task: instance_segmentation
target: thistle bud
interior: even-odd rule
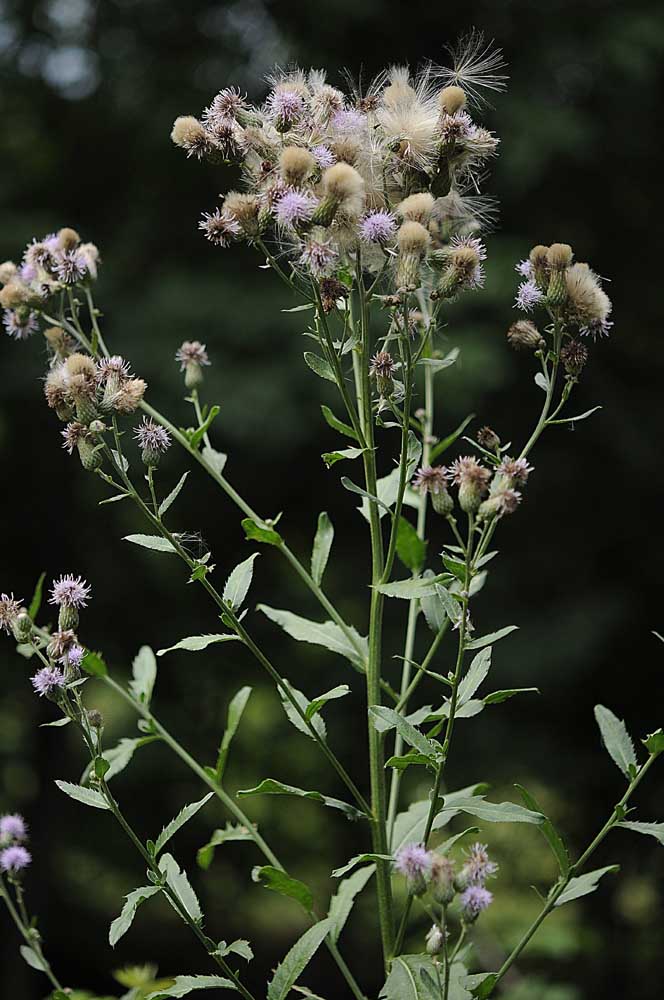
[[[316,166],[316,162],[312,154],[305,148],[294,146],[288,146],[282,150],[279,161],[280,172],[283,179],[289,186],[299,187],[314,170]]]
[[[431,873],[432,861],[432,854],[421,845],[410,843],[400,848],[395,857],[395,869],[401,874],[405,876],[408,890],[412,895],[419,896],[423,895],[427,890]]]
[[[455,460],[450,469],[452,480],[459,488],[459,502],[463,511],[467,513],[476,513],[488,488],[488,483],[492,473],[472,456],[465,456]]]
[[[530,250],[529,258],[532,268],[533,277],[538,287],[543,290],[546,290],[548,283],[548,254],[549,248],[543,245],[537,245]]]
[[[478,430],[476,437],[479,445],[492,452],[498,452],[500,447],[500,438],[493,429],[488,426],[484,426]]]
[[[521,501],[521,493],[509,487],[498,489],[490,495],[491,496],[481,503],[478,510],[478,518],[481,520],[491,520],[496,517],[500,517],[514,512]]]
[[[433,957],[440,954],[443,950],[445,939],[445,933],[438,924],[434,924],[426,935],[426,953]]]
[[[223,214],[235,222],[246,237],[253,238],[260,236],[265,227],[265,214],[262,210],[263,206],[260,198],[254,194],[247,194],[231,191],[226,196],[223,203]]]
[[[176,353],[175,358],[180,364],[180,370],[185,373],[185,385],[187,389],[192,389],[198,386],[203,380],[203,367],[210,364],[205,345],[197,341],[185,341]]]
[[[431,885],[430,890],[432,895],[436,902],[444,906],[448,905],[454,897],[456,892],[454,885],[454,867],[450,859],[443,855],[434,854],[431,873]]]
[[[103,716],[97,709],[92,709],[87,712],[88,721],[92,729],[101,730],[103,727]]]
[[[343,210],[347,214],[355,216],[360,214],[364,205],[364,180],[351,164],[340,162],[327,169],[323,174],[322,181],[323,197],[312,217],[312,224],[326,227],[331,224],[339,210]]]
[[[588,351],[584,344],[576,340],[571,340],[562,348],[560,356],[566,373],[568,377],[573,379],[577,378],[583,369],[588,358]]]
[[[392,395],[394,388],[393,376],[397,367],[389,352],[382,351],[375,354],[371,361],[369,369],[370,376],[376,378],[376,386],[381,397],[388,398]]]
[[[135,436],[141,449],[141,459],[148,468],[157,468],[162,455],[167,451],[171,444],[171,438],[165,428],[148,418],[144,418],[142,422],[135,431]]]
[[[568,244],[554,243],[549,248],[547,252],[547,263],[550,275],[547,292],[547,300],[549,304],[556,307],[562,305],[567,297],[567,289],[565,277],[565,271],[571,265],[573,257],[572,249]]]
[[[400,202],[396,209],[396,214],[401,217],[404,221],[415,221],[425,225],[428,223],[435,203],[434,197],[428,192],[423,192],[411,195]]]
[[[510,345],[515,349],[540,350],[545,347],[545,341],[537,327],[530,320],[519,320],[510,326],[507,332],[507,339]]]
[[[58,360],[64,360],[71,352],[72,341],[61,327],[57,326],[51,326],[44,330],[43,333],[49,347]]]
[[[415,290],[420,284],[420,265],[431,243],[431,236],[422,224],[416,221],[408,220],[399,229],[397,235],[398,249],[399,251],[397,265],[396,282],[397,288],[409,291]]]
[[[31,293],[27,285],[16,278],[13,278],[6,283],[0,292],[0,306],[6,309],[16,309],[24,305],[29,304],[34,297]]]
[[[33,623],[26,609],[22,608],[12,623],[12,632],[17,642],[23,643],[28,641],[32,635],[33,627]]]
[[[98,445],[95,444],[88,435],[81,435],[76,444],[77,449],[82,466],[87,471],[94,471],[101,467],[102,463],[102,456]]]

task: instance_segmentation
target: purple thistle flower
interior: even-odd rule
[[[213,213],[203,213],[201,220],[198,227],[205,235],[208,240],[214,244],[225,248],[230,242],[232,238],[240,235],[241,229],[238,223],[226,213],[220,209],[216,209]]]
[[[323,169],[333,165],[337,160],[331,150],[325,145],[320,144],[315,146],[311,150],[311,152],[319,166]]]
[[[3,312],[3,325],[8,336],[18,340],[24,340],[37,331],[38,327],[37,318],[37,314],[32,311],[25,312],[22,310],[20,314],[17,310],[5,309]]]
[[[48,645],[48,653],[53,659],[62,660],[69,651],[76,643],[76,635],[72,628],[56,630],[51,636]]]
[[[454,483],[461,486],[465,483],[469,483],[484,489],[491,476],[491,472],[486,468],[473,456],[463,456],[453,461],[450,471],[451,478]]]
[[[188,364],[194,364],[200,367],[211,365],[206,349],[206,345],[196,341],[184,341],[176,353],[175,360],[180,363],[180,370],[183,372]]]
[[[72,667],[79,669],[86,654],[86,650],[76,643],[68,652],[66,655],[61,658],[61,662],[66,663]]]
[[[431,867],[433,863],[433,854],[420,844],[407,844],[398,850],[393,865],[400,875],[405,875],[409,882],[414,882],[427,879],[431,873]]]
[[[359,111],[354,109],[344,109],[336,112],[332,119],[331,124],[334,129],[340,132],[347,133],[353,133],[359,131],[365,127],[366,121],[366,116]]]
[[[67,424],[65,428],[60,432],[63,438],[63,443],[62,447],[71,455],[80,440],[86,437],[88,431],[84,424],[74,421]]]
[[[148,418],[144,417],[142,422],[135,430],[134,435],[141,449],[155,454],[161,454],[167,451],[171,444],[171,439],[169,433],[165,428]]]
[[[462,909],[463,918],[468,922],[474,922],[482,911],[484,911],[490,905],[493,899],[492,893],[486,889],[480,886],[469,886],[460,897],[460,902]]]
[[[599,337],[608,337],[611,329],[614,325],[612,321],[607,321],[595,320],[583,326],[579,327],[579,333],[583,336],[591,336],[595,341]]]
[[[15,599],[13,594],[2,593],[0,596],[0,630],[4,630],[10,635],[12,626],[21,611],[22,601]]]
[[[529,259],[525,259],[518,262],[515,266],[515,270],[523,277],[527,279],[531,278],[533,274],[533,270],[531,261]]]
[[[361,240],[368,243],[372,242],[384,244],[391,240],[395,235],[397,227],[396,220],[391,212],[384,210],[376,210],[366,215],[359,223],[359,232]]]
[[[27,825],[23,817],[19,814],[5,814],[0,819],[0,844],[7,843],[13,841],[24,841],[27,837]]]
[[[35,280],[37,276],[37,270],[34,264],[30,262],[25,262],[19,269],[19,275],[22,281],[26,283],[29,283]]]
[[[62,607],[79,608],[86,607],[91,593],[91,588],[81,576],[75,577],[71,574],[66,574],[53,583],[49,603]]]
[[[269,110],[280,125],[288,127],[292,126],[303,115],[305,108],[302,95],[296,90],[283,87],[272,92],[268,99]]]
[[[97,364],[97,372],[96,377],[98,382],[103,383],[112,377],[117,377],[123,379],[130,377],[131,373],[129,363],[124,360],[121,356],[116,355],[108,358],[101,359]]]
[[[337,254],[329,241],[321,241],[310,238],[304,245],[300,258],[300,263],[307,267],[315,277],[323,277],[337,260]]]
[[[61,253],[58,257],[55,270],[60,281],[66,284],[72,285],[84,279],[88,274],[88,261],[84,253],[77,249],[73,249]]]
[[[423,466],[418,469],[412,482],[413,487],[423,492],[428,492],[435,494],[445,490],[449,481],[450,475],[446,467],[442,466]]]
[[[14,845],[4,849],[0,854],[0,869],[5,872],[16,873],[25,868],[31,863],[32,858],[30,852],[22,846],[18,845]]]
[[[452,115],[446,114],[441,121],[440,128],[441,138],[444,143],[451,143],[461,141],[474,137],[477,133],[478,129],[467,112],[459,111]]]
[[[274,210],[275,217],[278,224],[284,227],[291,228],[300,223],[310,220],[317,206],[317,200],[308,193],[295,190],[288,190],[278,201]]]
[[[529,279],[520,284],[515,301],[515,307],[523,311],[530,312],[534,306],[541,302],[543,298],[543,294],[533,279]]]
[[[40,697],[47,696],[59,689],[64,685],[65,681],[64,675],[60,669],[51,666],[42,668],[31,678],[31,682],[35,691]]]
[[[498,865],[489,858],[487,846],[478,842],[471,846],[468,859],[464,866],[463,871],[471,885],[483,887],[487,878],[494,876],[498,870]]]
[[[514,459],[506,455],[496,470],[497,474],[502,475],[508,478],[518,485],[525,485],[530,474],[534,469],[525,458]]]

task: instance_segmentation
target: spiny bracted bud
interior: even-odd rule
[[[75,407],[78,420],[86,425],[98,416],[98,412],[96,404],[97,377],[97,371],[95,363],[91,357],[78,353],[69,356],[64,363],[63,372],[68,394]]]
[[[486,251],[481,240],[475,237],[453,237],[449,245],[443,253],[444,269],[437,286],[431,295],[431,299],[450,299],[455,297],[461,290],[481,287],[484,279],[482,261],[486,259]]]
[[[464,108],[466,104],[466,95],[462,88],[456,85],[452,85],[442,89],[438,95],[438,102],[441,110],[444,114],[453,115]]]
[[[588,359],[588,350],[584,344],[577,340],[570,340],[563,347],[560,354],[561,360],[566,373],[569,378],[577,378],[583,369]]]
[[[206,157],[213,157],[217,151],[216,146],[212,137],[201,123],[194,116],[181,116],[176,119],[173,125],[171,136],[173,143],[186,151],[188,156],[194,156],[199,159]]]
[[[423,192],[411,195],[400,202],[395,210],[397,215],[405,221],[416,221],[426,226],[430,218],[434,207],[435,201],[434,197],[428,192]]]
[[[532,268],[532,275],[538,287],[545,291],[548,285],[548,255],[549,247],[542,245],[537,245],[530,250],[529,258]]]
[[[445,931],[437,924],[433,924],[426,936],[425,942],[427,954],[433,957],[439,955],[443,950],[445,942]]]
[[[510,345],[516,350],[522,349],[535,351],[544,349],[546,343],[540,332],[534,323],[528,320],[518,320],[510,326],[507,332],[507,339]]]
[[[451,860],[447,857],[434,852],[431,873],[431,883],[430,890],[432,895],[436,902],[444,906],[448,905],[452,900],[456,893],[454,885],[454,866]]]
[[[380,351],[375,354],[371,360],[369,368],[370,376],[376,379],[376,386],[381,397],[388,398],[392,395],[394,388],[394,384],[393,377],[397,369],[397,366],[389,352],[385,351]]]
[[[24,643],[28,641],[32,634],[34,626],[29,614],[25,608],[22,608],[16,617],[12,625],[12,632],[17,642]]]
[[[44,393],[49,407],[55,410],[59,418],[64,421],[70,420],[73,415],[73,410],[68,398],[68,389],[64,366],[59,364],[49,372],[45,380]]]
[[[59,624],[59,630],[53,633],[49,641],[47,649],[50,657],[55,660],[62,660],[76,644],[76,640],[75,629],[78,623],[78,613],[75,608],[64,605],[60,607]],[[62,614],[65,612],[75,612],[75,614]],[[68,620],[63,622],[63,618]]]
[[[77,449],[82,467],[87,471],[95,471],[102,466],[102,455],[99,446],[87,435],[81,437],[77,443]]]
[[[211,364],[206,350],[206,346],[198,341],[184,341],[176,353],[175,358],[180,364],[180,371],[185,373],[185,387],[191,389],[197,387],[203,380],[203,367]]]
[[[279,167],[281,175],[286,184],[298,188],[316,168],[316,161],[311,153],[305,148],[294,146],[288,146],[282,150],[279,161]]]
[[[547,264],[550,274],[547,292],[547,301],[552,306],[557,307],[563,304],[567,297],[567,288],[565,278],[566,269],[571,265],[573,257],[572,247],[567,244],[553,243],[547,251]]]
[[[488,426],[484,426],[477,431],[476,438],[479,444],[486,449],[493,452],[498,452],[500,447],[500,438],[493,429]]]
[[[335,161],[340,163],[344,163],[349,165],[355,167],[359,158],[361,150],[361,146],[356,140],[349,136],[344,137],[336,140],[330,145],[330,151]]]
[[[96,730],[102,730],[104,722],[101,712],[95,709],[92,709],[87,711],[87,717],[90,727]]]
[[[338,211],[342,210],[346,214],[350,216],[359,216],[364,206],[364,180],[351,164],[340,162],[326,169],[322,177],[322,183],[323,197],[312,218],[312,224],[327,227],[332,223]]]
[[[446,517],[450,515],[454,506],[454,502],[447,488],[450,478],[450,471],[444,466],[427,466],[418,468],[412,483],[413,488],[430,495],[432,506],[435,512]]]
[[[476,921],[478,917],[491,903],[493,899],[492,893],[488,890],[478,885],[470,885],[463,893],[460,899],[462,911],[462,917],[465,923],[472,923]]]
[[[521,493],[509,487],[505,487],[492,492],[490,496],[480,504],[478,511],[478,518],[481,520],[491,520],[496,517],[500,517],[515,512],[522,498]]]
[[[397,233],[398,253],[396,280],[397,289],[409,291],[415,290],[420,284],[420,265],[431,244],[431,236],[425,227],[417,221],[407,220],[400,228]]]
[[[612,323],[608,320],[612,310],[612,302],[602,288],[600,279],[586,263],[578,262],[567,269],[565,276],[567,291],[567,300],[565,307],[568,320],[576,324],[583,335],[599,336],[608,335]]]
[[[13,631],[14,624],[24,609],[22,607],[21,599],[15,599],[13,594],[2,593],[0,596],[0,630],[5,631],[9,634]]]
[[[150,468],[157,467],[163,454],[167,451],[171,444],[171,437],[166,429],[149,418],[143,418],[142,422],[135,430],[135,436],[141,449],[141,458],[145,465]]]
[[[467,513],[475,513],[479,508],[482,498],[486,494],[491,476],[491,472],[472,456],[464,456],[455,460],[450,469],[452,480],[459,488],[459,502],[463,511]]]

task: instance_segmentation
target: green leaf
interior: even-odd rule
[[[186,976],[180,975],[175,977],[174,984],[165,989],[161,988],[146,995],[152,1000],[161,1000],[161,998],[184,998],[192,992],[204,989],[228,989],[237,990],[235,984],[229,979],[214,975],[200,975]]]
[[[129,683],[129,688],[134,699],[145,706],[149,706],[153,691],[157,673],[157,666],[154,653],[149,646],[143,645],[140,649],[132,664],[132,672],[133,678]]]
[[[234,568],[226,582],[223,593],[223,600],[231,606],[234,610],[238,610],[242,605],[249,589],[253,575],[253,564],[259,553],[254,553]]]
[[[474,417],[475,413],[470,413],[450,435],[440,441],[431,449],[429,457],[430,462],[433,463],[435,459],[451,447],[460,436]]]
[[[84,671],[89,674],[95,676],[107,676],[108,670],[104,661],[100,653],[87,651],[81,664]]]
[[[189,443],[193,449],[197,449],[200,443],[209,429],[212,423],[220,411],[220,407],[217,405],[213,405],[210,409],[206,417],[200,426],[193,432],[189,438]]]
[[[304,883],[291,877],[285,871],[270,865],[259,867],[255,867],[252,871],[252,879],[270,890],[293,899],[299,903],[309,914],[313,907],[313,896],[309,887]]]
[[[396,547],[397,554],[401,562],[414,573],[419,573],[425,561],[427,544],[425,540],[420,538],[415,527],[405,517],[400,517],[397,530]]]
[[[116,502],[121,501],[130,497],[130,493],[120,493],[104,499],[98,502],[98,505],[104,505]]]
[[[34,622],[38,614],[42,604],[43,586],[46,575],[46,573],[42,572],[38,580],[33,593],[29,607],[28,612],[30,619]]]
[[[531,688],[505,689],[492,692],[483,698],[484,705],[488,706],[501,703],[516,695],[523,693],[540,693],[538,688],[532,687]]]
[[[498,980],[497,973],[480,973],[471,975],[462,978],[462,983],[471,993],[478,1000],[484,1000],[491,995]]]
[[[342,867],[335,869],[331,872],[332,877],[337,878],[341,878],[359,864],[367,862],[387,861],[393,862],[393,855],[387,855],[371,853],[363,853],[355,856]]]
[[[538,811],[532,811],[509,801],[498,803],[486,801],[483,796],[473,796],[466,799],[454,798],[454,809],[475,816],[480,819],[490,822],[521,822],[542,825],[545,817]],[[444,804],[448,805],[448,799],[446,795]]]
[[[388,597],[410,600],[433,596],[437,594],[436,585],[440,577],[415,577],[375,586],[375,589],[380,593]]]
[[[32,968],[38,971],[44,972],[47,967],[44,961],[40,957],[35,950],[27,945],[21,945],[19,949],[21,955],[26,963]]]
[[[543,823],[539,824],[539,829],[552,851],[558,862],[562,876],[566,877],[569,871],[570,865],[568,852],[564,842],[549,819],[545,817]],[[534,796],[523,787],[517,783],[515,786],[521,795],[525,805],[531,811],[545,815]]]
[[[434,374],[451,366],[455,363],[458,358],[460,352],[459,348],[454,347],[444,358],[421,358],[418,362],[419,365],[429,367],[434,373]]]
[[[394,769],[402,771],[413,765],[421,765],[428,766],[430,763],[430,758],[411,749],[408,753],[389,757],[386,761],[385,767],[390,767]]]
[[[340,460],[348,459],[352,460],[361,456],[365,449],[356,447],[349,447],[347,448],[321,454],[321,456],[328,470]]]
[[[247,540],[251,540],[278,546],[283,544],[283,538],[276,531],[269,527],[262,527],[250,518],[244,518],[241,522]]]
[[[594,892],[597,887],[599,881],[603,875],[615,872],[619,870],[619,865],[612,865],[596,870],[592,871],[571,879],[564,891],[556,901],[555,906],[561,906],[568,902]]]
[[[327,360],[311,352],[304,352],[304,358],[305,362],[310,369],[321,378],[336,384],[336,379],[332,368]]]
[[[649,735],[642,741],[649,753],[653,755],[657,755],[664,752],[664,732],[661,728]]]
[[[147,737],[131,738],[121,738],[116,746],[104,751],[104,755],[110,766],[105,776],[107,782],[127,767],[137,749],[154,741],[160,737],[148,736]]]
[[[659,843],[664,845],[664,823],[660,822],[621,821],[615,825],[620,827],[654,837]]]
[[[544,391],[548,391],[549,381],[546,375],[542,372],[538,372],[534,377],[534,381],[537,386]]]
[[[72,721],[70,717],[65,716],[48,723],[40,724],[39,728],[58,728],[63,727],[67,725]]]
[[[249,942],[243,939],[238,939],[230,943],[220,942],[215,953],[221,957],[225,957],[230,954],[236,954],[248,962],[252,960],[254,956]]]
[[[209,800],[213,796],[214,792],[210,792],[200,800],[185,806],[162,830],[155,844],[155,857],[159,854],[166,844],[182,826],[186,824]]]
[[[307,718],[312,719],[328,701],[338,699],[347,695],[351,692],[348,685],[342,684],[315,698],[310,702],[306,710]]]
[[[304,694],[290,684],[287,680],[283,679],[284,684],[287,688],[291,698],[289,698],[284,690],[280,688],[279,693],[286,716],[294,727],[311,739],[316,739],[315,732],[321,740],[326,740],[326,726],[324,720],[318,715],[314,715],[310,718],[311,728],[306,723],[302,716],[295,708],[292,702],[295,701],[307,719],[310,703]],[[313,727],[314,733],[310,729]]]
[[[162,502],[158,509],[159,516],[162,518],[177,498],[182,489],[189,474],[187,470],[182,476],[177,484],[174,488]]]
[[[210,446],[205,444],[200,454],[209,467],[220,477],[226,464],[228,456],[224,453],[219,452]]]
[[[432,959],[426,955],[401,955],[394,959],[388,976],[379,995],[381,1000],[439,1000],[441,994],[438,985],[438,975]],[[449,1000],[470,1000],[471,994],[461,986],[460,978],[466,975],[466,969],[461,963],[456,962],[451,966],[450,977]]]
[[[59,789],[73,799],[84,804],[98,809],[107,810],[109,807],[102,795],[95,790],[71,783],[66,781],[56,780],[55,783]]]
[[[197,855],[197,863],[202,869],[207,870],[211,865],[214,855],[215,848],[227,842],[245,841],[249,841],[253,839],[252,834],[246,827],[238,824],[234,825],[229,822],[224,829],[218,829],[214,831],[208,843],[198,850]]]
[[[330,621],[316,622],[303,618],[291,612],[272,608],[261,604],[257,608],[287,632],[293,639],[324,647],[350,660],[358,669],[363,670],[368,656],[368,646],[366,638],[359,635],[352,626],[347,626],[355,638],[361,652],[351,643],[339,626]]]
[[[161,886],[148,886],[135,889],[127,895],[121,913],[110,925],[109,940],[111,947],[115,947],[117,943],[130,928],[139,906],[142,902],[162,891]]]
[[[469,701],[486,678],[490,669],[491,663],[492,648],[488,647],[481,650],[473,659],[466,674],[459,683],[457,698],[459,707]]]
[[[366,520],[369,520],[369,499],[377,499],[380,507],[379,514],[380,519],[388,512],[397,499],[400,487],[400,471],[398,467],[386,476],[378,480],[376,498],[357,487],[348,480],[341,482],[346,488],[363,495],[364,499],[360,510]],[[406,480],[410,481],[420,460],[422,449],[421,443],[411,429],[409,436],[407,458]],[[407,502],[407,497],[404,497],[404,502]]]
[[[384,513],[390,513],[390,506],[382,500],[379,496],[375,495],[360,487],[351,480],[346,477],[342,477],[340,481],[342,486],[347,490],[364,498],[363,505],[360,509],[364,512],[366,502],[366,507],[367,513],[369,509],[368,502],[376,503],[379,507],[379,517],[383,517]]]
[[[238,641],[239,637],[234,634],[206,634],[202,635],[189,637],[184,638],[172,646],[158,650],[157,656],[162,656],[169,652],[178,650],[193,651],[200,651],[212,644],[230,641]]]
[[[161,552],[174,553],[176,551],[169,540],[160,536],[141,534],[133,534],[124,537],[123,539],[145,548]]]
[[[485,646],[493,644],[518,629],[518,626],[511,625],[498,630],[498,631],[477,638],[466,643],[465,648],[468,650],[475,649],[479,649]]]
[[[384,732],[394,727],[404,741],[432,761],[438,760],[440,753],[439,747],[425,736],[401,715],[387,706],[374,705],[369,707],[369,712],[374,726],[378,732]]]
[[[215,771],[217,781],[221,782],[225,768],[231,744],[239,725],[245,708],[252,691],[251,687],[245,686],[238,691],[231,701],[228,708],[226,728],[219,748]]]
[[[422,841],[430,806],[429,798],[411,803],[408,809],[398,814],[395,821],[391,848],[395,853],[407,843]],[[475,784],[452,792],[446,793],[443,807],[437,814],[434,820],[433,829],[439,829],[444,826],[460,812],[455,806],[458,800],[465,801],[486,790],[486,786],[481,784]]]
[[[294,307],[281,310],[282,313],[298,313],[304,311],[308,311],[312,310],[316,308],[316,304],[312,302],[308,303],[305,303]]]
[[[321,405],[321,409],[326,422],[331,428],[348,437],[358,442],[358,437],[352,427],[338,419],[334,414],[329,407],[325,405]]]
[[[159,869],[165,874],[167,884],[177,896],[192,920],[198,922],[202,920],[202,913],[198,899],[185,873],[171,854],[165,852],[159,860]]]
[[[578,415],[573,417],[561,418],[549,421],[550,424],[562,424],[578,422],[587,418],[594,413],[602,408],[602,406],[598,405]]]
[[[355,899],[365,886],[375,871],[375,865],[369,865],[359,869],[347,878],[342,880],[337,891],[331,898],[328,917],[330,924],[330,937],[336,944],[354,905]]]
[[[595,718],[599,727],[603,743],[610,756],[627,778],[633,777],[638,769],[638,764],[633,744],[623,721],[619,720],[610,710],[601,705],[597,705],[594,710]]]
[[[307,930],[293,946],[277,968],[272,979],[268,985],[267,1000],[285,1000],[291,989],[306,967],[322,943],[330,928],[329,920],[322,920]]]
[[[310,799],[343,812],[351,819],[362,819],[363,813],[348,803],[324,795],[317,791],[308,791],[286,784],[274,779],[266,778],[256,787],[237,791],[237,796],[242,797],[265,794],[270,795],[288,795]]]
[[[319,514],[316,534],[314,540],[311,561],[311,575],[316,584],[320,586],[329,556],[334,536],[334,527],[327,513],[324,511]]]

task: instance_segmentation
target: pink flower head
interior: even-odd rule
[[[293,228],[299,224],[310,220],[317,206],[317,201],[310,193],[294,190],[288,190],[277,202],[274,211],[276,220],[279,225],[286,228]]]
[[[20,845],[14,845],[4,849],[0,854],[0,870],[8,873],[15,874],[29,865],[32,859],[31,855],[27,849]]]
[[[541,302],[543,298],[543,294],[533,279],[529,279],[526,281],[522,282],[518,289],[515,304],[516,308],[529,313],[535,306]]]
[[[241,229],[238,223],[222,210],[218,209],[211,213],[203,213],[201,220],[198,227],[205,235],[209,241],[218,246],[225,247],[230,243],[232,238],[240,235]]]
[[[469,886],[462,894],[460,898],[460,902],[464,919],[468,922],[473,922],[491,903],[493,899],[492,893],[486,889],[480,886]]]
[[[468,859],[463,868],[463,873],[467,878],[471,885],[478,885],[483,887],[487,878],[494,876],[498,870],[498,865],[489,858],[486,845],[477,842],[471,846]]]
[[[0,844],[4,844],[14,841],[18,842],[23,841],[27,838],[27,825],[23,817],[19,814],[7,814],[0,817]]]
[[[464,456],[455,460],[450,468],[451,479],[455,484],[460,486],[467,485],[472,485],[484,490],[491,476],[490,470],[486,468],[473,456]]]
[[[22,604],[21,600],[15,599],[13,594],[2,593],[0,596],[0,630],[4,630],[9,634],[13,625],[21,610]]]
[[[55,691],[63,687],[65,680],[63,673],[57,667],[42,667],[30,680],[36,693],[41,697],[50,695]]]
[[[419,468],[416,473],[412,483],[413,487],[421,492],[428,492],[436,494],[445,490],[449,481],[449,472],[447,468],[443,466],[433,466],[427,465]]]
[[[91,588],[81,576],[75,577],[71,574],[65,574],[53,583],[49,603],[63,607],[81,608],[86,607],[91,593]]]
[[[513,483],[520,486],[525,485],[530,474],[534,470],[525,458],[514,459],[506,455],[497,468],[497,474],[505,476]]]
[[[384,210],[376,210],[366,215],[359,223],[359,230],[360,238],[363,242],[384,244],[392,240],[395,235],[397,227],[395,216],[391,212]]]

